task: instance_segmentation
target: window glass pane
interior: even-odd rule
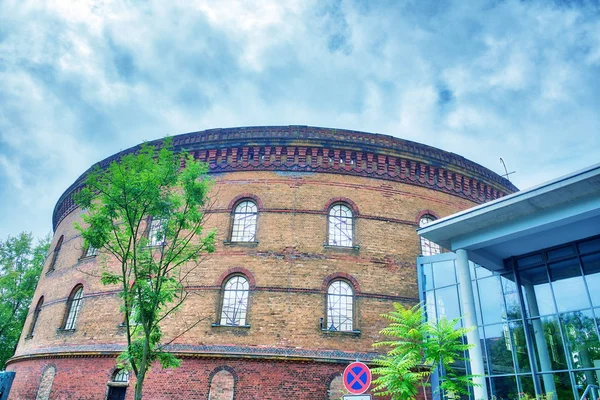
[[[151,223],[148,237],[150,246],[161,246],[165,244],[165,229],[166,225],[165,220],[159,219],[152,219]]]
[[[600,344],[598,340],[594,318],[591,310],[587,310],[561,314],[560,319],[562,324],[564,337],[567,343],[568,352],[571,357],[571,361],[574,368],[594,368],[594,360],[600,361]]]
[[[533,335],[533,340],[535,344],[534,354],[536,354],[539,371],[563,370],[569,368],[566,360],[557,317],[552,315],[551,317],[545,317],[532,319],[531,323]]]
[[[507,310],[506,311],[506,315],[508,319],[512,320],[521,318],[521,310],[518,295],[518,291],[517,287],[515,283],[513,274],[502,275],[501,279],[502,289]]]
[[[552,281],[553,290],[559,312],[576,310],[590,307],[590,305],[577,258],[573,258],[565,261],[549,264],[549,270]]]
[[[546,267],[538,267],[524,270],[518,272],[521,278],[522,290],[525,302],[525,306],[530,317],[535,317],[542,315],[552,314],[556,312],[550,286],[547,275]]]
[[[492,277],[478,280],[479,293],[485,294],[480,297],[481,305],[481,311],[484,324],[491,324],[501,322],[505,319],[506,314],[504,309],[502,292],[499,276],[494,276]]]
[[[232,242],[252,242],[256,240],[257,210],[255,203],[248,201],[243,201],[237,205],[234,212],[231,239]]]
[[[560,373],[546,374],[542,374],[540,378],[541,383],[542,387],[544,393],[552,393],[556,396],[554,398],[559,400],[568,399],[573,399],[574,394],[572,388],[569,373],[565,372]]]
[[[455,273],[454,260],[447,260],[449,261],[444,261],[432,263],[433,272],[434,276],[435,287],[438,288],[449,285],[454,284],[457,282]]]
[[[482,319],[479,293],[477,283],[476,281],[471,281],[474,297],[474,299],[477,321],[478,326],[483,324]]]
[[[534,265],[539,264],[541,264],[543,261],[541,253],[536,253],[536,254],[517,259],[517,265],[520,267],[525,267]]]
[[[584,254],[592,252],[600,251],[600,237],[595,239],[584,242],[579,243],[578,246],[579,250],[581,254]]]
[[[329,285],[327,297],[327,329],[334,331],[353,331],[353,291],[350,285],[344,281],[335,281]]]
[[[516,377],[520,384],[520,390],[522,394],[523,394],[521,398],[527,398],[524,396],[529,396],[530,399],[535,399],[535,390],[532,376],[530,375],[520,375]]]
[[[449,320],[460,317],[459,298],[458,300],[457,286],[451,286],[441,289],[435,291],[436,295],[437,309],[438,317],[445,317]]]
[[[353,246],[353,217],[352,212],[349,207],[341,204],[337,204],[332,207],[329,212],[329,235],[328,244],[332,246],[336,246],[349,247]]]
[[[493,276],[493,273],[489,270],[483,267],[478,266],[476,269],[476,277],[478,278],[482,278],[486,277]]]
[[[422,265],[423,271],[423,280],[425,290],[430,290],[434,288],[434,285],[432,268],[431,264],[427,263]]]
[[[519,396],[515,376],[507,376],[503,377],[499,377],[491,378],[491,387],[492,395],[496,396],[497,399],[519,399]]]
[[[487,350],[489,354],[488,359],[490,362],[490,373],[493,375],[497,375],[514,373],[514,365],[512,357],[512,352],[513,348],[511,343],[510,332],[508,324],[497,324],[497,325],[484,326],[485,337]]]
[[[600,253],[596,254],[583,256],[581,258],[586,281],[593,306],[600,306]]]
[[[436,322],[437,320],[437,316],[435,299],[433,290],[426,293],[426,306],[427,320],[429,321]]]
[[[547,256],[548,260],[554,260],[574,255],[575,254],[573,245],[570,245],[547,251]]]
[[[70,304],[66,322],[65,325],[65,329],[68,330],[75,329],[76,325],[76,321],[81,305],[83,290],[81,287],[75,293],[72,298]]]
[[[522,321],[512,321],[509,325],[512,341],[512,350],[514,353],[516,358],[518,370],[520,372],[531,372],[531,366],[527,350],[527,346],[525,338],[525,334]]]
[[[246,317],[248,301],[249,285],[247,279],[242,276],[235,276],[228,280],[224,287],[222,305],[221,317],[220,324],[223,325],[235,326],[246,325]]]
[[[600,370],[596,369],[597,370],[583,371],[579,371],[574,374],[575,382],[576,387],[578,392],[578,400],[582,396],[584,392],[588,385],[593,385],[600,386]],[[588,394],[587,399],[594,399],[589,391]],[[596,389],[596,396],[600,395],[600,391]]]

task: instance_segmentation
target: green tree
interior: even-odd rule
[[[163,368],[179,366],[179,360],[166,350],[160,323],[181,308],[188,294],[185,288],[186,279],[206,254],[214,251],[215,231],[205,233],[203,229],[209,191],[213,183],[208,177],[206,164],[196,162],[190,154],[173,152],[171,139],[166,138],[162,145],[156,147],[145,144],[134,154],[128,154],[111,163],[105,171],[97,168],[87,175],[85,186],[78,194],[76,202],[84,210],[83,225],[76,225],[87,245],[101,250],[101,254],[106,254],[101,280],[104,285],[120,285],[127,345],[118,361],[136,375],[135,399],[141,399],[145,377],[153,362],[158,360]],[[119,268],[113,267],[115,259]]]
[[[375,343],[373,347],[392,347],[387,353],[374,360],[376,366],[372,372],[378,377],[373,381],[375,394],[381,396],[391,396],[391,400],[408,400],[416,399],[420,386],[426,395],[425,388],[430,386],[430,378],[436,368],[441,368],[444,376],[440,383],[440,390],[457,395],[468,393],[468,387],[473,385],[472,376],[462,374],[455,369],[455,364],[459,361],[465,361],[464,353],[471,347],[463,343],[462,338],[469,330],[465,328],[456,328],[460,318],[452,320],[441,318],[436,323],[426,321],[421,303],[410,308],[406,308],[400,304],[394,303],[395,311],[381,315],[392,322],[379,333],[391,337],[395,339]]]
[[[4,368],[6,362],[14,353],[24,324],[27,317],[29,307],[49,248],[50,240],[48,236],[39,241],[34,246],[32,234],[24,232],[15,237],[8,236],[6,240],[0,242],[0,370]]]

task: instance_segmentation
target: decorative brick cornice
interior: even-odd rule
[[[346,130],[303,126],[270,126],[215,129],[173,136],[173,145],[177,151],[186,150],[197,159],[208,163],[211,173],[242,171],[269,171],[318,172],[360,176],[400,182],[424,187],[448,193],[478,203],[484,203],[519,190],[506,179],[484,167],[456,154],[418,143],[385,135]],[[53,215],[53,229],[69,213],[75,209],[73,195],[82,188],[85,178],[90,169],[83,174],[65,191],[56,204]],[[139,150],[140,146],[135,146],[99,162],[92,167],[106,168],[110,163],[129,153]],[[159,139],[148,143],[159,147],[163,141]]]
[[[288,361],[308,360],[326,362],[345,362],[358,360],[363,361],[372,361],[379,354],[372,352],[351,352],[339,350],[292,348],[288,347],[270,347],[235,345],[199,345],[173,344],[164,347],[165,351],[171,352],[182,358],[221,357],[266,358]],[[33,350],[25,354],[17,355],[7,361],[7,365],[22,361],[39,358],[47,359],[60,358],[74,358],[115,357],[125,349],[125,345],[115,344],[95,344],[91,345],[67,345]]]

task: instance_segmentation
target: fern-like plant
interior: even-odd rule
[[[467,394],[469,386],[473,386],[473,376],[457,374],[453,366],[456,361],[465,360],[463,353],[471,347],[462,342],[462,337],[470,330],[466,328],[455,328],[461,318],[450,320],[441,317],[437,322],[426,321],[422,303],[407,309],[399,303],[394,303],[395,310],[382,316],[390,321],[389,325],[379,333],[394,339],[375,343],[373,347],[391,347],[389,351],[375,360],[376,367],[372,371],[378,377],[373,381],[375,394],[381,396],[390,396],[392,400],[415,400],[421,387],[427,399],[426,388],[430,386],[430,378],[435,369],[441,367],[444,375],[439,388],[447,393],[462,394]]]

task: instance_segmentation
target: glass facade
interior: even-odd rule
[[[600,313],[600,236],[505,260],[505,269],[502,273],[492,272],[479,265],[471,264],[470,268],[489,396],[493,399],[520,399],[525,397],[551,393],[554,399],[580,399],[588,385],[600,385],[600,346],[599,335]],[[446,253],[429,257],[419,257],[418,262],[421,295],[426,304],[427,318],[434,321],[444,315],[449,319],[462,315],[454,253]],[[463,370],[469,371],[467,362]]]

